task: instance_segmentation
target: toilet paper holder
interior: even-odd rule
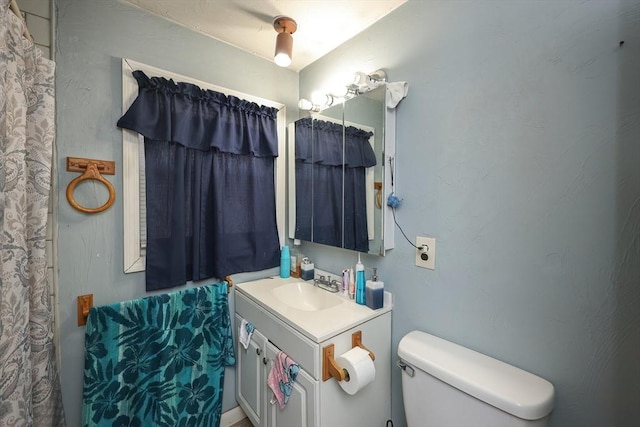
[[[334,344],[331,344],[324,347],[323,348],[322,378],[325,382],[333,377],[338,381],[349,381],[349,375],[346,369],[343,368],[335,361]],[[357,331],[352,334],[352,348],[359,347],[367,351],[371,359],[375,361],[375,354],[362,344],[362,331]]]

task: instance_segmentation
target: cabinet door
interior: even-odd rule
[[[249,345],[246,350],[238,339],[237,352],[236,379],[236,399],[254,426],[259,427],[264,427],[265,419],[264,415],[266,374],[265,373],[265,346],[267,341],[265,337],[256,330],[253,331]],[[237,337],[240,336],[239,332],[242,319],[237,315],[235,316]]]
[[[273,393],[267,385],[266,427],[314,427],[319,425],[317,418],[317,410],[318,406],[316,400],[318,393],[318,383],[307,373],[301,368],[293,386],[292,393],[285,408],[281,409],[273,397]],[[268,341],[266,349],[268,364],[268,368],[265,378],[265,383],[273,364],[279,349]]]

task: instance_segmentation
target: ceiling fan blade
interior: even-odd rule
[[[244,4],[234,3],[233,7],[247,14],[256,18],[262,22],[266,24],[272,25],[275,17],[279,15],[278,13],[270,14],[266,13],[263,11],[252,8]],[[260,5],[264,6],[264,3],[251,3],[253,4]]]

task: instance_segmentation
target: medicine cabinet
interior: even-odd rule
[[[387,196],[392,192],[392,179],[395,157],[395,108],[387,108],[387,89],[385,84],[377,88],[305,117],[288,126],[289,162],[289,237],[381,256],[394,247],[394,225],[391,208],[386,205]],[[370,156],[376,157],[371,166]],[[369,144],[370,150],[363,144]]]

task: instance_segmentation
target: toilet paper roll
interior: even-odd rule
[[[355,394],[375,379],[375,366],[367,351],[359,347],[355,347],[336,358],[337,364],[347,371],[349,376],[349,381],[340,381],[339,385],[345,392],[351,395]]]

